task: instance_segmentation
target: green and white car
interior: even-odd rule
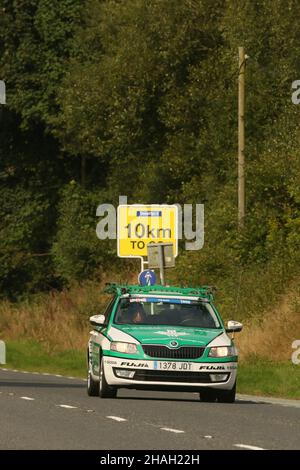
[[[238,354],[233,339],[227,334],[242,330],[242,323],[229,321],[226,329],[214,304],[211,290],[207,287],[190,288],[168,287],[158,285],[142,287],[138,285],[122,285],[110,284],[106,290],[113,295],[104,313],[90,317],[90,322],[93,327],[88,344],[87,354],[88,374],[87,391],[90,396],[99,396],[103,398],[115,398],[119,388],[199,392],[201,401],[234,402],[235,398]]]

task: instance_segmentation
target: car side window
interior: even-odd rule
[[[112,312],[114,305],[115,305],[116,297],[113,297],[108,304],[104,312],[104,315],[106,319],[106,323],[107,323]]]

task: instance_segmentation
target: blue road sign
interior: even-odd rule
[[[143,286],[152,285],[156,284],[156,276],[154,271],[150,270],[146,270],[144,271],[143,271],[139,274],[138,279],[139,284]]]

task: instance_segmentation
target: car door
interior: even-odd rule
[[[100,351],[104,337],[102,331],[105,327],[99,327],[91,332],[90,345],[90,349],[89,354],[90,352],[92,371],[93,375],[99,375],[100,360]],[[109,302],[103,314],[105,315],[106,321],[106,325],[113,310],[117,298],[114,296]]]

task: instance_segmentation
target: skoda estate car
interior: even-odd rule
[[[87,383],[87,395],[105,398],[115,398],[119,388],[154,390],[183,391],[199,392],[200,401],[235,402],[238,354],[232,338],[232,332],[242,331],[242,323],[229,321],[226,329],[213,301],[213,295],[209,287],[188,288],[156,286],[123,285],[111,284],[106,289],[112,297],[104,313],[90,317],[90,322],[93,328],[90,334],[87,351],[88,378]]]

